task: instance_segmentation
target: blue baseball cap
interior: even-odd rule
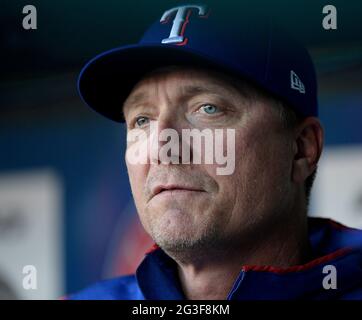
[[[118,122],[124,122],[122,106],[132,89],[143,76],[154,69],[169,65],[196,66],[221,71],[234,76],[249,80],[266,91],[290,105],[301,117],[318,116],[317,87],[315,69],[311,58],[306,49],[288,36],[269,19],[262,21],[250,17],[244,12],[241,16],[231,12],[227,14],[212,10],[205,5],[182,5],[170,9],[164,12],[157,21],[152,24],[137,44],[123,46],[101,53],[87,63],[82,69],[78,79],[78,88],[81,98],[92,108],[106,117]]]

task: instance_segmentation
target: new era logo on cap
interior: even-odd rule
[[[305,87],[303,83],[297,75],[292,69],[291,71],[291,88],[299,91],[299,92],[304,94],[305,92]]]

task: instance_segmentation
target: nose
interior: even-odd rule
[[[152,127],[150,133],[150,153],[149,155],[151,164],[182,164],[182,129],[187,128],[187,122],[184,120],[182,115],[176,112],[172,112],[172,110],[167,110],[160,113],[156,121],[152,122]]]

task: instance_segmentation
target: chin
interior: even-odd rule
[[[206,228],[205,224],[198,227],[185,222],[177,225],[171,224],[166,225],[160,224],[156,227],[152,228],[150,235],[157,244],[164,250],[171,253],[191,252],[210,249],[221,235],[217,233],[215,228]]]
[[[188,238],[182,237],[184,238],[168,238],[154,239],[158,241],[155,241],[163,250],[172,255],[184,253],[191,253],[195,251],[204,250],[204,241],[201,240],[203,239]]]

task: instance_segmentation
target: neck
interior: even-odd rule
[[[262,266],[269,265],[276,267],[284,268],[305,263],[308,261],[310,250],[307,227],[307,218],[305,215],[302,219],[288,223],[279,222],[272,231],[269,227],[267,232],[258,230],[259,236],[245,242],[238,246],[228,250],[216,250],[218,249],[207,250],[201,255],[188,255],[188,259],[183,259],[179,260],[175,257],[178,264],[179,277],[186,297],[191,300],[196,299],[212,299],[221,300],[226,299],[243,265],[258,265]]]

